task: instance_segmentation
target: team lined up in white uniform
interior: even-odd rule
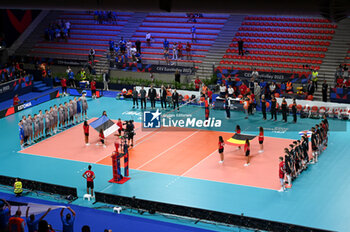
[[[23,114],[22,119],[19,123],[19,132],[21,148],[23,149],[25,145],[30,145],[39,141],[46,137],[53,135],[60,131],[79,123],[87,118],[87,112],[88,106],[85,92],[78,100],[76,97],[68,102],[64,102],[63,104],[55,105],[47,110],[46,109],[44,114],[42,110],[39,111],[39,114],[34,114],[33,118],[30,114],[27,117]]]

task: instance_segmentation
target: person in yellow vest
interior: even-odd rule
[[[311,79],[315,87],[315,90],[317,90],[317,86],[318,76],[318,72],[315,68],[312,72],[312,79]]]
[[[293,91],[293,86],[291,81],[288,81],[286,84],[286,91],[287,93],[291,91],[292,93]]]
[[[22,186],[22,182],[17,178],[15,179],[14,188],[14,192],[17,197],[21,196],[21,195],[23,191]]]

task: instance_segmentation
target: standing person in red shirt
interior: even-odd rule
[[[200,86],[202,83],[202,82],[199,78],[198,76],[197,76],[194,82],[195,86],[195,88],[198,92],[200,88]]]
[[[9,219],[8,227],[8,231],[11,232],[24,232],[25,230],[25,223],[24,219],[21,218],[21,212],[19,209],[15,212],[17,213]]]
[[[93,79],[90,84],[92,97],[94,99],[96,99],[96,81]]]
[[[263,127],[260,127],[259,130],[259,137],[258,141],[259,139],[260,148],[259,153],[262,153],[263,151],[264,134],[264,132]]]
[[[106,148],[105,141],[105,137],[102,129],[100,129],[99,135],[99,139],[104,148]],[[98,142],[96,145],[100,145]]]
[[[225,144],[222,136],[219,136],[218,149],[218,151],[220,155],[220,159],[219,163],[222,164],[224,161],[224,156],[223,152],[224,150],[224,146]]]
[[[279,162],[280,160],[279,167],[279,175],[281,186],[281,190],[280,188],[279,192],[282,192],[286,190],[285,185],[284,177],[285,173],[285,162],[283,161],[283,157],[279,157]]]
[[[120,118],[119,118],[117,122],[117,126],[119,127],[118,132],[118,136],[121,136],[121,133],[123,129],[122,124],[122,122]]]
[[[209,99],[209,103],[212,103],[212,94],[213,94],[212,90],[208,88],[207,93],[207,95]]]
[[[245,166],[249,166],[250,164],[250,144],[249,139],[246,139],[246,141],[244,147],[245,155],[247,158],[247,163],[243,165]]]
[[[63,96],[67,96],[67,81],[64,76],[61,80],[62,94]]]
[[[241,133],[241,129],[239,125],[236,125],[236,134],[240,134]],[[238,149],[241,149],[240,145],[239,147],[238,145]]]
[[[88,167],[88,170],[84,172],[83,177],[84,178],[87,180],[87,194],[90,194],[89,188],[90,190],[91,188],[91,195],[93,198],[94,194],[93,191],[94,187],[94,183],[95,175],[93,171],[91,171],[92,166],[90,164]]]
[[[17,94],[16,94],[13,99],[13,106],[14,106],[18,105],[20,101]]]
[[[90,145],[89,140],[89,126],[86,120],[85,122],[84,120],[83,131],[84,129],[85,141],[86,146],[89,146]]]
[[[239,86],[240,95],[241,94],[243,97],[246,93],[247,91],[247,87],[243,82],[241,86]]]

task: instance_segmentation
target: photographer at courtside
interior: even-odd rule
[[[133,145],[133,139],[135,134],[134,129],[135,128],[133,122],[133,120],[128,120],[130,121],[126,121],[123,125],[127,125],[126,126],[124,133],[125,138],[128,140],[128,145],[132,147]]]

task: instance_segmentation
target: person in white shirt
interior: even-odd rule
[[[231,85],[229,85],[228,90],[228,97],[229,97],[233,98],[234,96],[234,90]]]
[[[69,65],[66,70],[67,75],[68,74],[72,71]]]
[[[258,78],[259,75],[258,70],[257,72],[255,67],[252,72],[252,77],[254,78]]]
[[[149,32],[147,32],[146,35],[147,46],[150,47],[151,45],[151,33]]]
[[[220,87],[220,97],[224,98],[226,94],[226,87],[223,82]]]
[[[275,93],[276,86],[274,82],[273,82],[269,85],[270,93],[273,94]]]
[[[67,29],[68,33],[68,37],[70,37],[70,33],[71,23],[68,21],[66,21],[65,24],[65,28]]]
[[[175,60],[179,59],[178,58],[178,47],[176,42],[175,41],[172,47],[172,51],[173,55],[172,59]]]
[[[126,44],[127,53],[127,57],[130,58],[131,56],[131,49],[132,43],[129,39]]]
[[[133,61],[136,61],[136,57],[135,56],[137,52],[136,47],[134,46],[132,46],[130,50],[131,56]]]

